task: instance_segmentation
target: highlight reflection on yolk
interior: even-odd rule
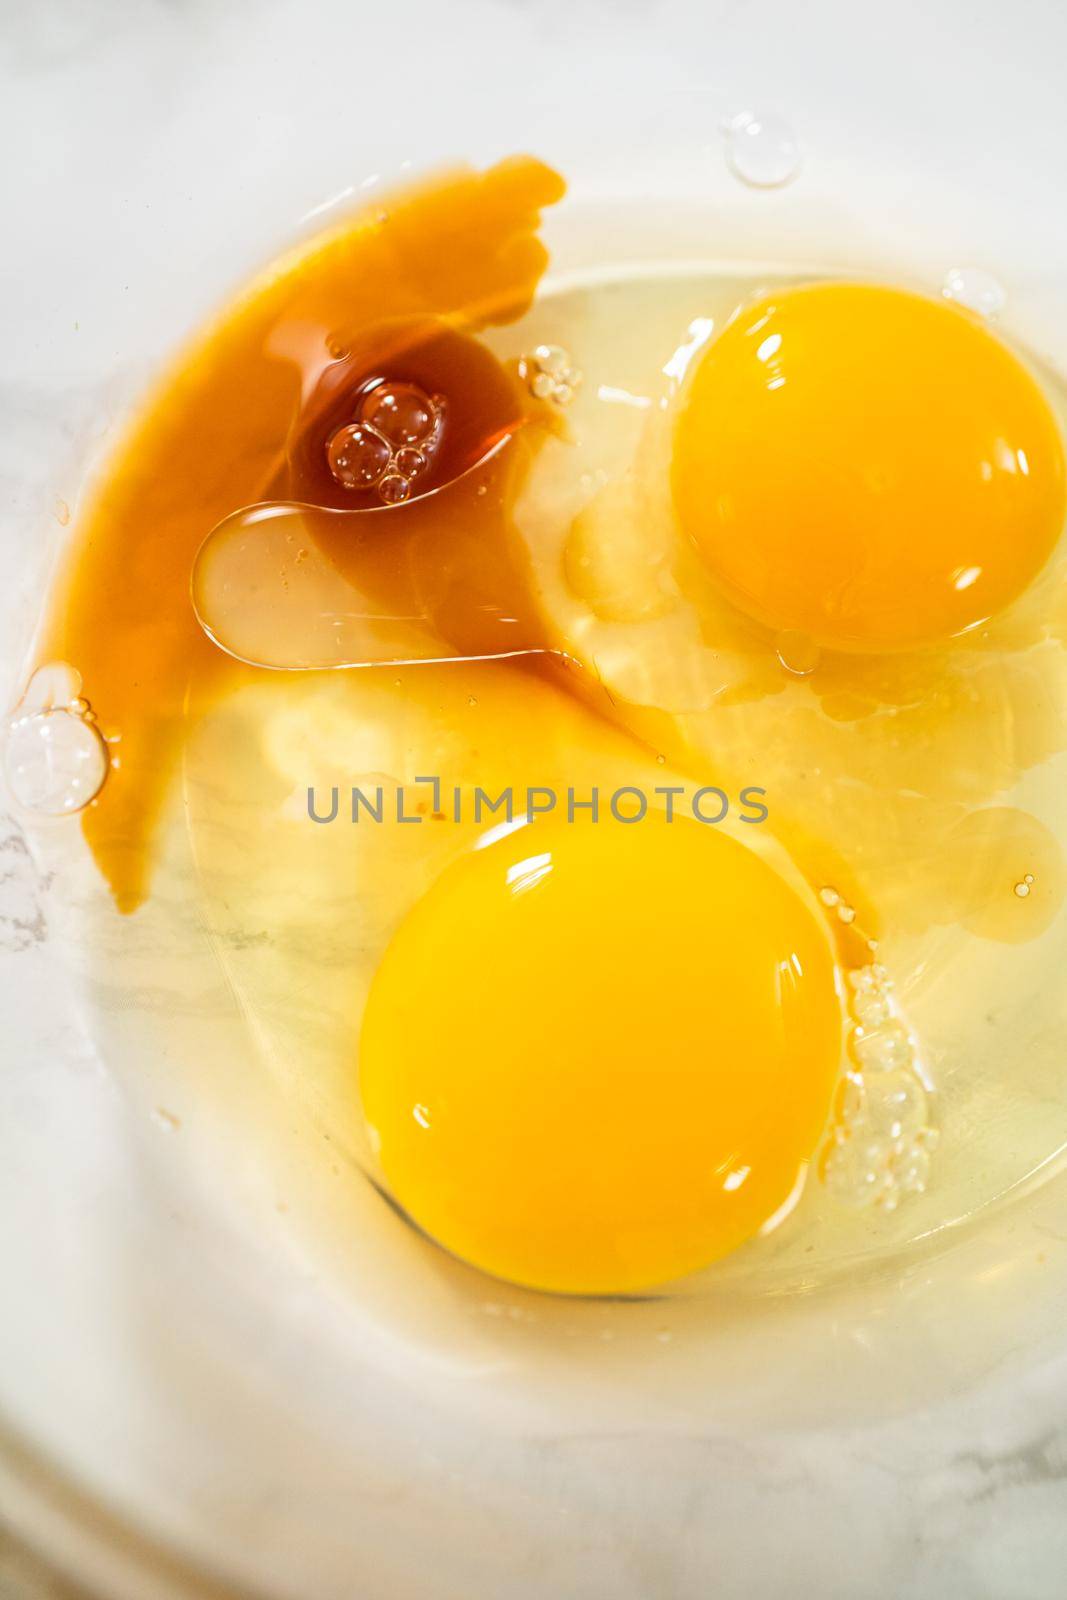
[[[1064,453],[1055,418],[1036,383],[1007,347],[967,312],[915,294],[861,284],[824,284],[775,293],[745,308],[710,347],[693,375],[676,431],[673,485],[678,518],[736,604],[762,622],[840,649],[878,651],[944,640],[997,613],[1022,592],[1043,566],[1064,525]]]
[[[536,822],[508,833],[452,864],[401,924],[376,975],[365,1014],[359,1063],[364,1110],[393,1194],[426,1231],[458,1256],[502,1278],[544,1289],[577,1293],[634,1291],[697,1270],[750,1237],[790,1196],[824,1124],[838,1068],[841,1025],[830,946],[816,916],[779,874],[745,846],[696,822],[651,818],[634,826]]]

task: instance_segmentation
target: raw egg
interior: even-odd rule
[[[360,1077],[364,1107],[387,1180],[399,1201],[428,1233],[458,1256],[498,1276],[537,1288],[575,1293],[637,1291],[698,1269],[753,1236],[792,1196],[822,1129],[839,1065],[841,1024],[830,945],[815,913],[768,863],[736,840],[692,821],[649,818],[637,826],[533,822],[453,862],[405,919],[386,951],[371,987],[362,1030]]]
[[[755,278],[749,265],[628,261],[537,288],[546,257],[535,227],[563,185],[536,161],[522,160],[417,186],[301,247],[218,321],[161,390],[102,485],[46,639],[49,653],[76,666],[103,737],[122,746],[85,833],[123,911],[141,906],[184,828],[197,870],[165,906],[198,905],[264,1059],[340,1160],[363,1167],[423,1231],[460,1259],[510,1282],[562,1293],[637,1293],[692,1273],[793,1217],[770,1249],[745,1251],[738,1269],[804,1282],[870,1242],[824,1226],[824,1191],[803,1181],[829,1120],[859,1096],[867,1122],[832,1127],[855,1196],[908,1197],[918,1238],[1033,1172],[1060,1142],[1058,1069],[1018,1047],[1015,950],[1052,932],[1064,890],[1058,823],[1067,732],[1063,565],[1062,386],[965,310],[896,288]],[[651,811],[639,825],[546,818],[483,832],[469,799],[485,790],[681,793],[673,779],[765,795],[765,828],[717,828]],[[934,1140],[926,1110],[943,1135],[930,1195],[922,1195]],[[353,796],[378,796],[373,822]]]
[[[672,488],[680,523],[728,594],[741,609],[773,629],[851,652],[894,650],[945,640],[1004,610],[1040,572],[1059,536],[1064,522],[1064,455],[1057,424],[1040,388],[1018,358],[971,313],[913,293],[865,284],[827,283],[775,292],[743,308],[696,365],[676,430]]]

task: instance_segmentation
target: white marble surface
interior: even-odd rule
[[[135,1082],[101,1059],[101,1037],[141,1048],[157,993],[96,997],[111,1016],[90,1042],[72,995],[86,965],[65,940],[63,862],[35,866],[15,818],[0,828],[0,1392],[0,1510],[21,1535],[109,1600],[220,1592],[212,1579],[281,1600],[469,1600],[694,1600],[810,1593],[843,1600],[1060,1600],[1067,1563],[1067,1197],[1053,1184],[941,1259],[702,1335],[683,1312],[542,1314],[520,1295],[477,1300],[370,1212],[357,1266],[338,1267],[277,1211],[292,1152],[253,1161],[224,1122],[208,1127],[175,1064],[202,1036],[239,1042],[225,992],[194,975],[164,1050],[144,1048]],[[1067,279],[1067,226],[1062,207],[1067,121],[1058,75],[1067,56],[1067,22],[1056,4],[782,4],[484,0],[366,4],[364,0],[37,0],[0,18],[3,249],[0,253],[0,691],[13,690],[58,526],[57,497],[76,507],[84,468],[149,366],[234,281],[322,205],[375,173],[531,147],[575,174],[579,194],[646,192],[750,207],[749,226],[806,237],[844,208],[900,251],[922,250],[931,231],[981,265],[1009,262],[1044,347],[1063,352],[1064,329],[1041,319]],[[809,152],[802,183],[770,201],[731,190],[714,129],[722,116],[757,101],[792,116]],[[24,1561],[0,1562],[0,1593],[33,1593]],[[180,1136],[152,1113],[182,1097]],[[284,1217],[316,1215],[315,1185]]]

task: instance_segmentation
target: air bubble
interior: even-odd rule
[[[837,1115],[842,1124],[854,1124],[863,1116],[866,1104],[866,1088],[863,1078],[856,1072],[848,1072],[843,1079],[837,1101]]]
[[[877,1074],[865,1085],[867,1121],[876,1135],[887,1137],[895,1141],[915,1135],[925,1126],[927,1117],[927,1098],[923,1086],[912,1073],[901,1070]]]
[[[853,1137],[847,1130],[840,1130],[823,1159],[822,1176],[824,1184],[836,1197],[850,1204],[868,1205],[887,1202],[891,1195],[893,1180],[889,1168],[890,1152],[885,1145],[877,1141]]]
[[[859,993],[868,993],[881,989],[888,984],[888,973],[886,968],[875,962],[864,967],[852,969],[848,975],[849,986]]]
[[[814,672],[820,662],[820,652],[817,643],[804,633],[789,630],[779,634],[775,640],[775,650],[779,661],[783,668],[795,676],[807,676]]]
[[[727,162],[734,175],[749,186],[766,188],[783,186],[795,178],[801,166],[801,152],[796,136],[790,124],[778,114],[757,114],[745,111],[730,119],[725,128]]]
[[[62,816],[79,812],[100,793],[109,772],[109,755],[87,700],[80,695],[81,679],[76,671],[60,662],[41,667],[33,676],[9,726],[4,752],[4,772],[11,794],[21,807],[44,816]]]
[[[892,1006],[888,996],[874,987],[857,991],[853,999],[852,1010],[857,1022],[865,1029],[874,1030],[889,1022],[892,1016]]]
[[[411,497],[412,485],[409,479],[398,472],[390,471],[381,481],[378,487],[379,496],[383,503],[387,505],[403,503]]]
[[[370,391],[364,400],[361,409],[361,420],[378,432],[396,449],[426,442],[432,437],[438,424],[438,405],[416,385],[402,382],[383,382]]]
[[[334,479],[346,489],[366,490],[380,483],[390,463],[392,452],[389,442],[376,429],[357,423],[344,426],[332,435],[327,446],[327,460]]]
[[[987,318],[993,318],[1003,311],[1006,301],[1006,293],[1000,282],[990,273],[978,267],[952,268],[946,275],[942,291],[945,297]]]
[[[914,1052],[910,1039],[906,1031],[898,1021],[869,1033],[858,1028],[852,1039],[852,1047],[856,1059],[862,1068],[879,1071],[910,1065]]]
[[[1026,874],[1023,879],[1016,883],[1013,890],[1015,896],[1021,899],[1027,898],[1030,894],[1035,880],[1033,874]]]
[[[550,402],[562,408],[570,404],[582,380],[582,374],[574,365],[569,354],[562,346],[541,343],[531,353],[521,356],[519,363],[519,375],[535,398]]]
[[[923,1193],[927,1186],[930,1168],[930,1153],[922,1144],[915,1143],[908,1150],[904,1156],[897,1164],[894,1177],[902,1193]]]
[[[823,905],[828,909],[834,911],[839,921],[849,926],[855,922],[856,914],[855,908],[846,902],[838,891],[833,886],[825,886],[819,890],[819,897]]]
[[[551,345],[539,345],[534,352],[534,358],[542,371],[549,376],[557,380],[565,380],[571,369],[570,357],[564,347]]]

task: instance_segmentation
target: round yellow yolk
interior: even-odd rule
[[[839,1062],[841,1025],[830,946],[818,919],[783,878],[747,847],[697,822],[650,817],[634,825],[533,822],[453,863],[408,915],[388,948],[371,988],[362,1034],[360,1072],[364,1111],[393,1195],[424,1230],[456,1255],[501,1278],[547,1290],[577,1293],[635,1291],[696,1270],[748,1239],[791,1198],[824,1124]]]
[[[745,308],[711,345],[693,374],[676,429],[672,485],[679,520],[737,606],[775,630],[799,632],[830,648],[874,652],[929,643],[958,634],[1006,607],[1040,571],[1062,530],[1065,515],[1064,454],[1057,424],[1038,385],[1010,350],[968,312],[912,293],[860,284],[824,284],[775,293]]]

